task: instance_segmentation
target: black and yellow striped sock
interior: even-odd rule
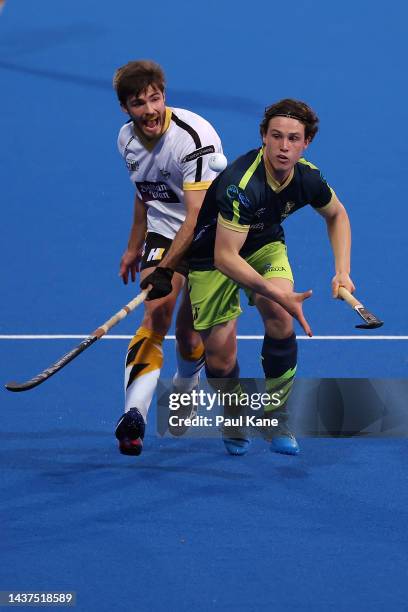
[[[146,422],[147,414],[157,383],[163,363],[163,354],[162,345],[164,336],[146,328],[140,327],[131,341],[129,345],[126,359],[125,378],[125,413],[132,408],[138,408]]]

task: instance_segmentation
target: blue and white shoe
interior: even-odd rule
[[[125,455],[132,455],[136,456],[140,455],[143,449],[143,440],[145,432],[145,423],[142,415],[137,408],[132,408],[120,417],[115,430],[115,435],[119,442],[119,451]]]

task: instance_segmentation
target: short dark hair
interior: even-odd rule
[[[113,86],[116,91],[119,101],[122,106],[126,106],[126,102],[129,96],[133,95],[137,96],[146,90],[150,85],[155,86],[163,93],[165,88],[165,76],[163,70],[160,65],[150,60],[136,60],[129,62],[116,70],[113,80]]]
[[[305,129],[305,140],[312,141],[318,130],[319,119],[315,112],[304,102],[287,98],[289,99],[284,99],[266,108],[263,119],[260,125],[260,131],[262,138],[266,133],[271,119],[276,116],[284,116],[296,119],[304,125]]]

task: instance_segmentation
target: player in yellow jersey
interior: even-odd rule
[[[215,130],[205,119],[187,110],[167,107],[165,100],[165,78],[162,68],[150,60],[131,61],[116,71],[113,83],[122,109],[130,119],[120,130],[118,140],[119,151],[126,164],[130,179],[135,187],[134,214],[128,244],[120,263],[120,275],[126,285],[139,271],[142,284],[152,277],[155,285],[165,284],[171,292],[157,300],[157,287],[151,291],[145,304],[144,318],[129,346],[126,359],[125,384],[125,412],[119,420],[116,430],[120,451],[124,454],[138,455],[141,451],[147,415],[163,362],[162,342],[170,326],[178,295],[183,291],[183,297],[176,321],[176,345],[177,371],[173,380],[175,390],[189,392],[197,385],[201,368],[204,364],[204,348],[199,335],[193,328],[189,297],[184,289],[188,268],[186,261],[180,259],[172,270],[172,255],[168,251],[171,244],[173,254],[185,249],[185,235],[190,236],[207,189],[217,174],[208,167],[209,154],[222,152],[221,140]]]

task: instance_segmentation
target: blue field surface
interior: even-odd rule
[[[0,382],[29,379],[78,343],[80,339],[9,339],[9,335],[87,335],[137,294],[137,285],[123,287],[118,276],[119,259],[126,245],[132,214],[132,187],[116,147],[117,131],[125,120],[111,87],[114,70],[131,59],[151,58],[163,65],[168,80],[167,103],[203,114],[218,129],[229,161],[260,144],[258,128],[265,106],[284,97],[302,98],[313,106],[321,119],[320,132],[306,154],[320,169],[349,212],[353,230],[352,273],[358,297],[386,323],[374,332],[357,331],[358,316],[346,305],[331,298],[332,259],[324,222],[308,207],[284,222],[288,248],[298,290],[314,289],[304,310],[318,339],[299,340],[299,377],[407,379],[408,339],[358,339],[361,335],[408,336],[404,265],[408,258],[405,164],[408,154],[405,117],[408,8],[401,2],[341,2],[249,3],[208,0],[203,6],[182,0],[143,5],[125,0],[115,4],[105,0],[7,1],[0,17],[0,134],[2,299],[0,306]],[[265,442],[257,439],[246,457],[229,457],[218,439],[163,439],[156,435],[154,406],[149,418],[145,452],[137,459],[118,455],[113,430],[123,404],[122,378],[126,339],[103,340],[38,389],[19,395],[0,389],[0,514],[1,518],[0,591],[77,591],[76,609],[82,612],[223,610],[248,611],[406,611],[407,523],[407,439],[302,438],[302,453],[296,458],[271,454]],[[261,377],[259,338],[239,340],[240,370],[245,377]],[[263,335],[261,321],[243,297],[244,312],[238,324],[241,336]],[[123,321],[114,333],[132,335],[141,318],[140,309]],[[164,379],[174,372],[174,340],[165,342]],[[346,340],[328,340],[327,336],[357,336]]]

